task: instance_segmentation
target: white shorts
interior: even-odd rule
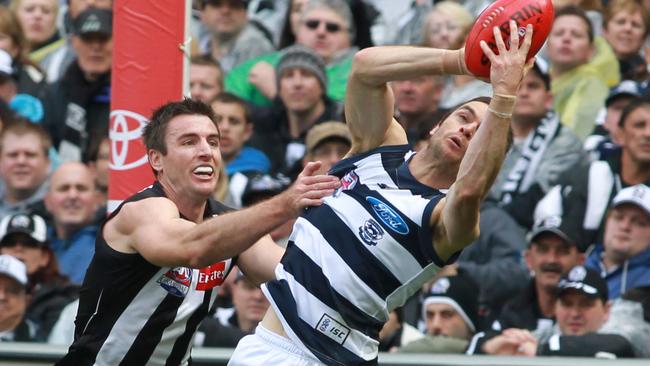
[[[289,339],[272,332],[258,324],[254,334],[248,335],[241,339],[228,363],[228,366],[251,366],[270,365],[303,366],[323,366],[324,364],[314,357],[307,354],[303,351]]]

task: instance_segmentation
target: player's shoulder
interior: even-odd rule
[[[118,221],[129,224],[138,225],[147,222],[157,221],[157,219],[174,218],[180,217],[178,208],[173,201],[165,197],[149,197],[143,199],[124,203],[120,210],[114,217]]]

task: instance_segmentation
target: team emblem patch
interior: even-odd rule
[[[585,268],[581,266],[576,266],[569,272],[568,277],[569,281],[579,282],[584,280],[587,274],[587,272]]]
[[[341,185],[334,193],[334,197],[338,197],[344,191],[353,189],[356,185],[358,183],[359,179],[358,175],[353,171],[349,171],[340,181]]]
[[[392,230],[400,234],[405,235],[409,233],[409,228],[404,219],[385,203],[371,196],[367,196],[366,201],[370,203],[373,210],[376,213],[380,220]]]
[[[373,245],[371,246],[377,245],[377,241],[382,239],[383,235],[384,235],[384,231],[380,225],[372,219],[368,219],[363,225],[358,228],[358,233],[362,240],[368,245]]]
[[[431,291],[431,293],[436,294],[445,294],[449,288],[450,287],[450,283],[448,278],[444,277],[442,277],[433,284]]]
[[[183,297],[186,296],[191,285],[192,277],[192,271],[190,268],[182,267],[177,267],[169,270],[157,280],[161,287],[167,291],[172,295],[179,297]]]
[[[346,340],[350,332],[350,328],[349,328],[336,320],[327,314],[323,314],[321,318],[315,328],[317,330],[336,342],[342,345]]]

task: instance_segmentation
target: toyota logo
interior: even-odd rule
[[[148,121],[145,117],[137,113],[126,110],[115,110],[110,113],[111,122],[109,136],[111,143],[111,159],[109,163],[110,169],[117,170],[129,170],[145,164],[148,160],[144,147],[134,146],[130,145],[131,141],[136,141],[141,140],[142,130]],[[129,152],[130,146],[132,150],[130,155]]]

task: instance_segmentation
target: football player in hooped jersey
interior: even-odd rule
[[[515,22],[510,23],[509,50],[498,29],[494,29],[498,51],[493,53],[485,43],[481,47],[491,62],[492,98],[470,101],[460,106],[431,131],[427,146],[416,154],[409,151],[405,132],[393,116],[393,95],[386,83],[427,74],[467,74],[463,52],[411,47],[379,47],[362,50],[355,56],[347,88],[346,119],[352,135],[352,147],[348,156],[333,167],[329,173],[340,177],[344,183],[332,197],[325,198],[323,205],[309,209],[297,219],[286,252],[275,271],[276,279],[261,287],[272,305],[255,333],[241,340],[228,365],[377,365],[378,334],[390,311],[400,306],[445,265],[454,261],[461,250],[478,237],[480,204],[498,172],[508,146],[509,125],[518,87],[533,61],[525,62],[531,42],[532,27],[528,27],[521,44]]]
[[[265,234],[302,212],[305,207],[322,203],[322,197],[331,195],[339,185],[338,178],[312,174],[321,167],[319,163],[309,163],[292,187],[272,199],[242,211],[226,213],[227,208],[212,199],[222,162],[219,147],[219,131],[214,113],[209,106],[197,101],[188,99],[164,105],[155,111],[143,134],[150,164],[156,176],[154,184],[125,201],[105,221],[97,237],[95,254],[82,285],[73,345],[58,365],[188,365],[192,341],[198,325],[208,312],[214,309],[217,290],[235,261],[248,278],[258,283],[273,277],[273,270],[284,251]]]

